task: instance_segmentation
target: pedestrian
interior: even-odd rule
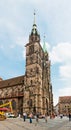
[[[23,113],[23,117],[24,123],[26,120],[27,115],[26,112]]]
[[[40,121],[39,120],[39,113],[37,113],[36,116],[36,122]]]
[[[62,119],[63,118],[63,114],[60,114],[60,118]]]
[[[32,119],[33,115],[31,112],[29,116],[30,122],[31,123],[32,123]]]
[[[18,117],[21,118],[21,114],[19,113]]]
[[[69,121],[71,121],[71,113],[69,113]]]
[[[37,119],[39,118],[37,114],[35,116],[36,121],[35,126],[36,126],[39,120]]]
[[[45,115],[45,121],[47,124],[47,112]]]

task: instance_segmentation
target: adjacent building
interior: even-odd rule
[[[29,41],[26,45],[26,62],[25,75],[20,76],[5,80],[0,79],[0,105],[10,101],[12,101],[12,106],[14,111],[22,114],[24,111],[28,113],[33,112],[33,113],[40,112],[41,114],[45,114],[46,113],[51,114],[53,111],[53,96],[51,80],[51,69],[50,71],[51,62],[50,62],[48,53],[45,46],[45,42],[43,48],[42,47],[40,43],[40,34],[38,32],[37,26],[35,22],[36,21],[34,21],[31,32],[29,36]],[[35,18],[35,13],[34,16]]]
[[[59,114],[68,115],[69,115],[70,112],[71,114],[71,96],[63,96],[59,97]]]

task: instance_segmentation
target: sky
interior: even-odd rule
[[[53,89],[53,101],[55,106],[58,102],[59,96],[71,96],[71,0],[4,0],[0,1],[0,77],[4,80],[19,76],[25,74],[25,53],[26,53],[25,49],[25,45],[28,43],[29,39],[29,35],[31,31],[34,19],[34,9],[36,13],[36,20],[37,28],[40,34],[41,40],[41,44],[43,47],[44,41],[44,33],[45,35],[45,41],[48,53],[49,53],[49,58],[51,62],[51,81]]]

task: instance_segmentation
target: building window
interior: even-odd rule
[[[30,99],[29,102],[29,106],[32,107],[32,99]]]
[[[33,82],[31,79],[31,86]]]
[[[16,110],[16,101],[14,100],[12,100],[12,104],[13,110]]]
[[[31,45],[29,48],[29,52],[31,55],[34,51],[34,45]]]

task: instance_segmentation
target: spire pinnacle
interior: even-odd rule
[[[35,15],[36,17],[35,9],[33,15],[34,13],[34,19],[32,28],[31,33],[29,39],[31,41],[40,41],[40,34],[38,33],[37,26],[35,20]]]
[[[44,34],[44,44],[45,42],[45,32]]]
[[[44,36],[44,41],[43,48],[44,52],[47,52],[45,41],[45,33]]]
[[[35,15],[36,17],[35,9],[34,11],[34,25],[35,23]]]

